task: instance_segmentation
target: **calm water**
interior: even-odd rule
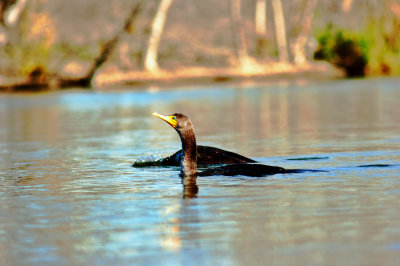
[[[0,265],[252,265],[270,264],[279,265],[400,265],[400,79],[373,79],[369,80],[334,81],[311,84],[294,84],[286,83],[264,86],[246,86],[226,88],[208,88],[155,91],[102,93],[86,91],[68,91],[39,94],[0,95]],[[233,177],[203,177],[197,179],[198,194],[194,189],[184,189],[177,168],[134,168],[130,166],[133,161],[168,155],[180,147],[178,136],[168,125],[150,115],[154,110],[163,113],[181,112],[187,114],[194,123],[199,143],[225,148],[254,158],[264,163],[289,168],[323,169],[330,172],[277,175],[264,178]]]

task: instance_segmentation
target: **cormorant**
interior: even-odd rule
[[[198,165],[206,166],[209,165],[224,164],[247,163],[256,163],[257,161],[230,151],[225,150],[214,147],[199,145],[197,145],[197,161]],[[160,166],[180,166],[182,158],[182,149],[169,156],[164,158],[152,161],[138,161],[133,163],[134,168],[135,167]]]
[[[193,125],[187,116],[177,113],[170,115],[164,115],[157,113],[153,113],[153,115],[165,121],[175,129],[180,137],[181,140],[183,153],[180,159],[181,170],[180,174],[182,177],[193,176],[209,176],[216,175],[235,176],[239,175],[259,177],[269,175],[280,173],[296,173],[302,170],[297,170],[285,169],[280,167],[264,165],[254,162],[256,161],[236,163],[218,167],[209,168],[200,172],[197,171],[198,159],[198,153]],[[209,159],[212,160],[212,152],[210,154]],[[235,155],[242,156],[237,154]]]

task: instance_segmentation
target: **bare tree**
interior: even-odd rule
[[[256,5],[255,16],[255,20],[256,42],[256,54],[259,56],[264,56],[265,54],[265,49],[267,45],[267,15],[266,17],[267,9],[267,0],[257,0]]]
[[[292,51],[294,58],[294,63],[298,65],[301,65],[306,63],[307,62],[306,53],[306,46],[312,27],[312,21],[314,10],[318,1],[319,0],[308,0],[307,2],[306,0],[306,5],[301,23],[302,27],[300,32],[298,36],[295,40],[292,46]]]
[[[18,0],[20,1],[16,1],[14,5],[11,6],[8,11],[4,21],[7,26],[10,27],[14,26],[19,19],[22,13],[26,6],[27,0]]]
[[[281,0],[272,0],[272,5],[274,14],[275,28],[277,42],[280,61],[284,62],[288,62],[289,60],[288,49],[287,44],[286,33],[286,29],[284,15]]]
[[[238,59],[239,64],[241,68],[246,68],[250,62],[251,61],[248,54],[247,49],[245,33],[243,27],[241,13],[241,0],[230,0],[231,10],[231,15],[232,27],[234,39],[234,41],[237,53]]]
[[[27,5],[27,0],[2,0],[0,6],[0,45],[3,45],[9,42],[15,34],[13,34],[16,26],[21,19],[22,14],[25,9]]]
[[[345,12],[349,12],[351,9],[353,2],[353,0],[343,0],[342,5],[342,11]]]
[[[267,31],[266,24],[267,1],[268,0],[257,0],[256,5],[255,22],[255,26],[256,34],[262,36],[266,35]]]
[[[82,86],[89,87],[96,71],[107,61],[109,57],[115,49],[120,40],[121,37],[124,33],[129,32],[132,27],[132,25],[139,14],[142,6],[142,1],[136,3],[136,4],[131,10],[125,21],[123,28],[115,34],[115,36],[108,41],[103,45],[101,50],[97,58],[93,62],[89,70],[85,76],[81,78],[75,79],[59,79],[59,87],[78,86]]]
[[[173,0],[161,0],[158,10],[152,24],[151,34],[148,42],[147,51],[145,57],[144,66],[147,71],[155,73],[159,71],[158,58],[157,60],[158,54],[158,49],[164,28],[167,15],[169,9],[172,4]]]

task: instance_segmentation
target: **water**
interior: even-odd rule
[[[36,94],[0,95],[0,265],[263,265],[400,265],[400,79],[370,79],[297,84],[287,83],[230,87],[199,88],[155,91],[117,92],[67,91]],[[256,159],[264,163],[289,168],[318,169],[330,172],[278,175],[262,178],[236,177],[202,177],[183,186],[177,168],[132,168],[130,163],[144,158],[166,156],[177,150],[180,145],[177,134],[165,123],[150,115],[154,111],[165,113],[181,112],[188,115],[194,123],[199,143],[228,149]]]

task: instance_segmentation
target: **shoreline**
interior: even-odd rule
[[[144,71],[122,71],[116,67],[112,66],[105,67],[99,70],[94,77],[91,83],[91,87],[80,86],[72,84],[82,79],[72,77],[69,79],[71,86],[60,86],[60,81],[64,80],[68,80],[68,77],[30,80],[21,78],[11,78],[3,80],[0,76],[0,92],[6,93],[29,92],[37,92],[61,90],[81,88],[105,91],[111,91],[115,89],[143,89],[180,87],[189,86],[206,86],[214,84],[221,84],[262,83],[277,82],[285,80],[294,81],[307,81],[336,79],[345,77],[344,72],[328,63],[324,62],[314,62],[303,66],[296,66],[291,64],[273,63],[260,66],[256,65],[245,69],[235,68],[216,68],[194,67],[177,68],[172,70],[161,70],[156,73],[151,73]]]

